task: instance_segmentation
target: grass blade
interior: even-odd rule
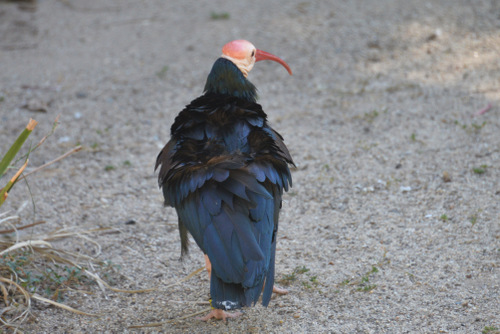
[[[69,306],[52,300],[41,296],[37,294],[33,294],[31,297],[37,300],[51,304],[58,307],[66,310],[80,315],[93,316],[98,316],[98,314],[93,314],[84,312],[73,308]]]
[[[23,247],[29,247],[37,245],[44,245],[50,248],[52,248],[51,244],[45,241],[41,240],[27,240],[29,241],[25,241],[17,243],[6,249],[0,252],[0,256],[1,255]]]
[[[8,195],[8,193],[28,164],[28,160],[26,160],[26,161],[23,165],[16,173],[6,185],[5,187],[0,190],[0,206],[4,203]]]
[[[4,156],[0,162],[0,176],[4,175],[7,169],[14,158],[26,140],[37,124],[36,120],[30,119],[29,123],[16,140]]]

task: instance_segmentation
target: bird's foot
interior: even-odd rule
[[[219,309],[213,309],[210,313],[203,317],[198,318],[198,319],[203,321],[207,321],[212,318],[214,318],[217,320],[221,320],[226,321],[228,317],[229,318],[235,318],[243,314],[244,313],[239,312],[229,313],[223,310]]]
[[[277,287],[275,284],[273,287],[273,293],[275,293],[279,295],[285,295],[289,293],[289,291],[285,289]]]

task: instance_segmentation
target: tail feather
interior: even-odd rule
[[[219,309],[225,310],[229,310],[238,309],[245,306],[248,306],[249,302],[248,302],[243,288],[241,284],[227,283],[223,282],[216,274],[214,269],[212,269],[210,284],[210,293],[212,297],[212,307]]]
[[[265,280],[265,286],[263,291],[262,300],[262,305],[266,307],[267,307],[270,301],[273,289],[274,284],[275,266],[275,259],[276,241],[274,240],[271,246],[271,258],[269,263],[269,267]]]
[[[258,284],[251,288],[244,288],[241,284],[229,283],[225,282],[216,275],[214,270],[212,268],[210,292],[212,299],[212,307],[224,310],[232,310],[255,305],[261,293],[263,280]],[[266,307],[269,303],[269,299],[265,305]],[[272,291],[272,284],[271,286],[271,293]]]

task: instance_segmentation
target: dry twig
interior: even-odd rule
[[[68,156],[81,150],[82,148],[81,146],[77,146],[55,159],[45,164],[40,166],[25,174],[20,178],[18,179],[21,180],[34,173],[37,172],[42,169],[65,158]]]

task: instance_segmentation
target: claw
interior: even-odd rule
[[[243,314],[240,312],[229,313],[224,311],[220,309],[213,309],[210,313],[203,317],[197,319],[204,321],[207,321],[212,318],[216,318],[214,319],[219,320],[227,321],[227,318],[235,318]]]

